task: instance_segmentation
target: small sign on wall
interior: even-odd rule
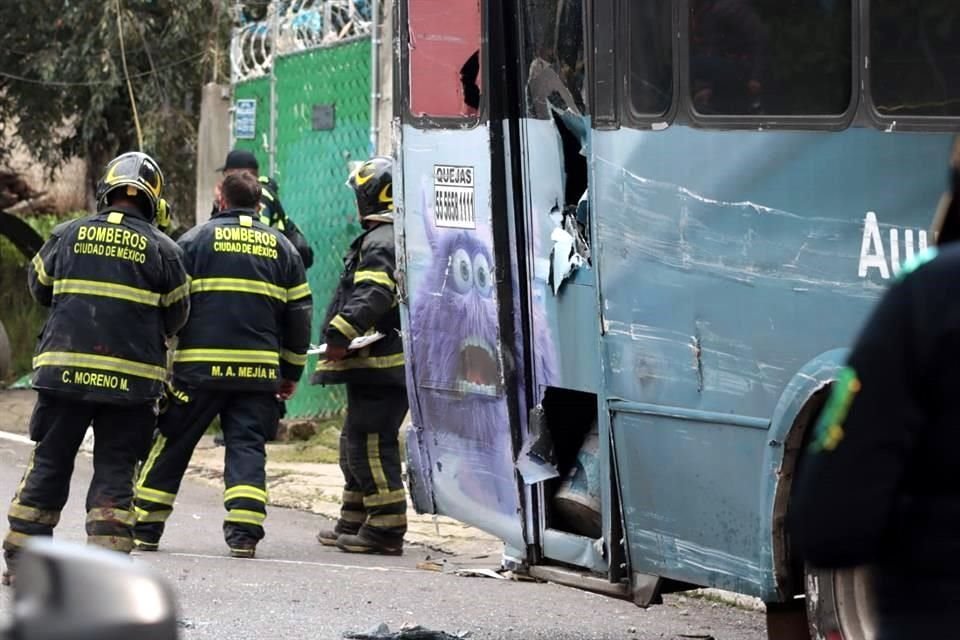
[[[331,130],[335,128],[335,104],[320,104],[318,105],[313,105],[312,116],[312,129],[316,131]]]
[[[255,139],[256,135],[256,105],[257,101],[254,99],[241,99],[236,101],[234,112],[234,137],[237,139]]]

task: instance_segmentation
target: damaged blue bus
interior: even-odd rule
[[[960,123],[960,6],[951,0],[402,0],[397,4],[395,96],[399,277],[412,422],[407,441],[408,475],[416,509],[450,516],[495,534],[505,542],[505,558],[540,577],[649,605],[667,592],[706,586],[752,595],[766,602],[771,637],[786,637],[786,629],[864,639],[872,636],[868,578],[862,571],[806,575],[785,531],[793,475],[814,418],[869,308],[907,259],[933,242],[927,229],[945,184],[950,142]]]

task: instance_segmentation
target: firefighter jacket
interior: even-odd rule
[[[51,308],[41,334],[34,360],[34,388],[68,395],[79,400],[115,404],[138,404],[154,401],[161,395],[166,377],[166,338],[174,335],[186,322],[189,310],[188,283],[179,247],[147,221],[135,208],[109,207],[98,213],[58,225],[29,266],[28,282],[33,295],[40,304]]]
[[[328,308],[320,337],[329,345],[346,346],[355,338],[377,332],[382,333],[385,337],[360,350],[350,351],[345,359],[337,362],[320,359],[311,382],[323,384],[347,383],[404,385],[404,360],[395,274],[396,267],[393,224],[383,223],[366,231],[354,240],[344,259],[344,268],[338,287]]]
[[[253,210],[234,209],[217,213],[210,221],[187,232],[179,240],[190,277],[191,318],[182,331],[174,358],[174,377],[177,384],[199,388],[233,390],[277,390],[280,378],[298,381],[306,363],[312,308],[311,294],[299,255],[282,234],[257,220]]]
[[[838,568],[872,564],[878,605],[881,611],[957,612],[956,584],[960,584],[960,485],[957,481],[956,458],[960,443],[960,406],[957,402],[960,353],[960,246],[948,245],[938,252],[931,248],[903,266],[896,281],[880,301],[862,330],[844,368],[840,369],[803,459],[790,507],[791,535],[798,556],[816,567]]]
[[[300,255],[305,269],[309,269],[313,263],[313,252],[299,228],[287,215],[277,194],[272,191],[267,185],[261,184],[261,195],[259,212],[260,220],[263,224],[276,228],[290,240]]]

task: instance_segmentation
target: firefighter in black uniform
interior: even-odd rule
[[[225,163],[220,169],[225,176],[238,172],[245,172],[258,178],[261,188],[261,193],[258,211],[259,218],[262,223],[275,228],[285,235],[295,247],[300,255],[305,269],[309,269],[313,263],[313,252],[299,228],[287,215],[279,198],[279,186],[273,178],[259,174],[259,164],[253,153],[239,148],[228,153]],[[216,202],[213,209],[216,210]]]
[[[392,162],[386,158],[376,157],[364,162],[346,183],[354,190],[363,233],[354,240],[344,259],[344,268],[338,287],[328,308],[321,335],[326,344],[325,359],[318,363],[311,382],[325,384],[346,383],[348,408],[340,442],[340,464],[345,480],[340,517],[335,526],[319,532],[317,538],[322,544],[350,552],[401,555],[406,527],[406,497],[402,480],[398,437],[399,429],[408,409],[395,272],[396,267],[393,223]],[[359,350],[347,349],[353,339],[378,332],[385,337]]]
[[[164,389],[166,349],[165,338],[174,335],[186,322],[189,310],[188,283],[179,247],[152,225],[163,187],[162,172],[151,158],[141,153],[126,153],[110,162],[97,188],[98,213],[59,225],[32,261],[29,270],[29,286],[37,302],[51,308],[35,353],[33,386],[39,393],[29,428],[36,445],[8,513],[10,528],[2,544],[6,561],[5,584],[13,579],[16,555],[31,535],[51,536],[66,501],[76,454],[91,423],[95,433],[94,474],[86,500],[88,542],[126,553],[133,549],[133,484],[136,461],[147,451],[156,420],[156,407]]]
[[[311,296],[299,254],[281,233],[259,222],[256,216],[259,188],[256,178],[242,172],[226,176],[221,186],[219,211],[210,221],[189,231],[179,241],[191,279],[190,292],[192,311],[190,320],[179,336],[167,406],[158,423],[159,434],[140,474],[136,490],[137,522],[134,532],[138,549],[156,550],[192,452],[212,420],[219,415],[226,445],[224,506],[227,512],[222,529],[233,557],[253,557],[257,543],[264,537],[263,524],[266,516],[265,445],[277,423],[277,396],[285,399],[292,395],[305,365],[310,333]]]
[[[800,556],[816,568],[839,569],[871,564],[879,640],[956,637],[960,619],[960,487],[955,462],[960,445],[960,406],[956,401],[960,372],[960,245],[941,233],[935,246],[906,264],[865,325],[820,417],[801,469],[790,518],[793,539]],[[960,154],[953,172],[953,204],[946,198],[935,227],[956,229]]]

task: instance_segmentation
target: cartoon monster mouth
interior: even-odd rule
[[[460,392],[496,396],[499,384],[498,375],[498,368],[493,348],[482,338],[470,337],[463,341],[460,352],[460,365],[458,375],[458,387]]]

